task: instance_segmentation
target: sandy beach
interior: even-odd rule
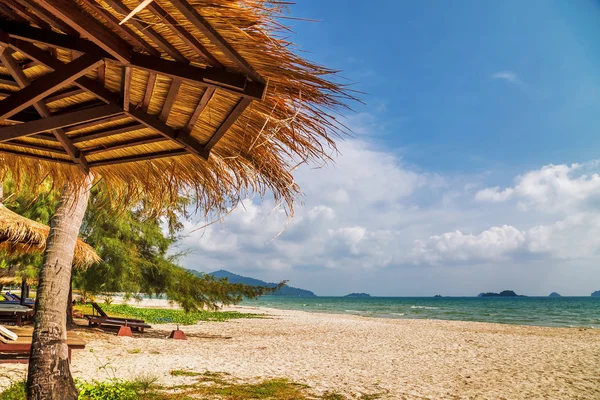
[[[234,310],[264,314],[266,318],[233,320],[225,322],[204,322],[183,328],[189,341],[165,340],[173,325],[158,325],[142,336],[123,338],[96,330],[80,329],[79,333],[88,342],[87,349],[73,352],[72,372],[76,378],[88,380],[109,378],[113,375],[126,379],[145,373],[158,376],[163,384],[172,385],[185,382],[188,377],[173,377],[168,371],[181,369],[199,372],[225,372],[243,381],[254,381],[270,377],[283,378],[309,385],[316,394],[331,390],[357,398],[364,394],[379,394],[384,399],[600,399],[600,331],[591,329],[535,327],[452,321],[379,319],[351,316],[241,307]],[[2,366],[0,385],[5,386],[10,378],[15,379],[26,372],[26,365],[6,365]]]

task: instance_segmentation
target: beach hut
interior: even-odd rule
[[[138,0],[13,0],[0,2],[0,144],[0,173],[11,173],[15,181],[51,179],[58,185],[66,185],[54,220],[41,273],[38,298],[43,298],[37,313],[28,384],[29,395],[36,398],[76,398],[61,339],[63,322],[49,318],[62,308],[74,245],[92,184],[102,179],[115,202],[131,201],[143,194],[152,205],[166,205],[182,193],[192,193],[201,210],[222,212],[247,195],[269,193],[291,213],[293,201],[300,192],[291,172],[301,163],[326,161],[335,149],[335,137],[343,130],[335,116],[353,96],[332,77],[336,72],[299,57],[289,39],[291,33],[278,18],[286,11],[287,3],[267,0],[157,0],[149,2],[124,24],[119,23],[142,3]]]
[[[45,248],[50,227],[19,215],[0,204],[0,249],[12,254],[24,254],[34,252],[43,252]],[[74,267],[85,268],[96,263],[101,261],[100,257],[92,247],[78,238],[76,245],[73,262]],[[6,283],[10,282],[12,276],[19,279],[12,267],[6,269],[0,269],[0,282]]]
[[[10,254],[27,254],[35,252],[40,253],[44,251],[50,227],[17,214],[0,204],[0,250]],[[32,283],[37,282],[37,278],[23,274],[16,265],[12,265],[7,268],[0,268],[0,284],[5,285],[10,285],[21,284],[21,303],[23,304],[29,292],[29,287]],[[73,266],[79,268],[85,268],[101,260],[94,249],[79,238],[76,245],[73,261]]]

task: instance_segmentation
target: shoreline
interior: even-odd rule
[[[352,312],[331,310],[314,310],[312,309],[304,310],[296,308],[283,308],[269,307],[262,305],[251,305],[242,303],[240,305],[226,306],[221,309],[223,311],[232,311],[249,312],[248,310],[283,311],[294,311],[319,314],[330,315],[354,316],[362,318],[401,320],[453,321],[456,322],[466,322],[515,326],[556,328],[575,329],[585,329],[600,330],[600,326],[580,325],[566,325],[561,324],[557,325],[536,323],[524,323],[514,322],[473,320],[448,318],[414,317],[405,314],[393,316],[388,313],[370,313],[354,310]],[[123,301],[122,296],[112,296],[113,304],[127,304],[134,307],[153,308],[180,309],[176,304],[171,305],[167,299],[151,298],[153,299],[145,298],[140,301],[133,300]],[[421,308],[421,306],[412,307],[417,308]],[[97,300],[100,304],[103,302]]]
[[[160,384],[174,385],[186,383],[191,378],[171,376],[168,371],[223,372],[241,381],[250,382],[268,378],[283,378],[310,386],[315,393],[334,391],[350,396],[379,393],[381,399],[506,398],[600,398],[600,332],[596,330],[510,325],[493,323],[411,319],[387,319],[235,305],[226,309],[266,315],[267,318],[236,319],[223,322],[202,322],[181,327],[188,337],[189,341],[175,341],[166,339],[174,324],[155,325],[143,335],[126,338],[83,328],[77,330],[88,344],[85,350],[73,352],[72,370],[74,377],[82,380],[109,379],[112,371],[120,379],[132,379],[142,372],[158,376]],[[5,373],[14,377],[26,373],[26,365],[3,366]],[[1,379],[0,385],[6,385],[6,379]]]

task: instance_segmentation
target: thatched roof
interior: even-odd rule
[[[50,228],[43,224],[34,221],[19,215],[8,209],[4,206],[0,204],[0,249],[18,253],[39,252],[43,252],[49,232]],[[100,261],[99,257],[93,248],[78,238],[75,250],[74,263],[76,267],[84,268]],[[0,268],[0,277],[4,276]]]
[[[0,3],[0,44],[6,47],[0,68],[0,92],[5,97],[0,106],[0,139],[0,167],[14,175],[41,178],[51,176],[60,184],[81,178],[88,169],[126,197],[142,192],[163,195],[192,189],[206,210],[253,192],[273,191],[276,199],[290,205],[299,191],[290,173],[299,162],[326,160],[335,146],[332,139],[342,130],[332,114],[344,108],[349,96],[345,88],[333,79],[335,72],[304,59],[293,52],[293,45],[284,38],[291,34],[278,20],[287,6],[267,0],[156,0],[123,25],[117,23],[139,4],[140,0],[31,0]],[[27,106],[15,114],[15,104]],[[19,88],[29,84],[27,91]]]

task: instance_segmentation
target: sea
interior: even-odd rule
[[[405,319],[425,319],[471,321],[525,325],[557,327],[580,327],[600,329],[600,297],[485,297],[443,297],[439,298],[409,297],[372,297],[368,298],[322,297],[309,298],[276,296],[265,296],[254,300],[245,300],[241,305],[326,313],[349,314],[367,317]]]

